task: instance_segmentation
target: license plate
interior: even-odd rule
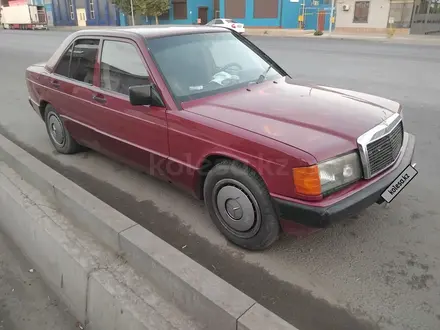
[[[409,165],[391,184],[381,195],[384,200],[388,203],[389,203],[408,185],[414,178],[418,173],[418,172],[413,166]]]

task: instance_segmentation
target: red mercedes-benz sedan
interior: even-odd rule
[[[412,162],[416,138],[404,131],[401,105],[390,100],[352,91],[326,87],[299,85],[275,62],[246,38],[229,29],[214,27],[154,27],[79,31],[69,36],[47,63],[33,65],[26,70],[26,78],[30,104],[45,122],[50,139],[57,151],[66,154],[78,152],[87,147],[98,151],[183,187],[205,202],[214,223],[229,240],[242,247],[255,250],[266,248],[276,241],[282,229],[289,233],[325,227],[334,220],[365,208],[374,203],[390,202],[417,174]]]

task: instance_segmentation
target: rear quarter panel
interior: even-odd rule
[[[28,91],[29,97],[31,101],[34,105],[38,106],[42,105],[43,101],[50,102],[51,98],[50,91],[47,86],[49,79],[49,74],[45,68],[44,64],[37,64],[31,66],[27,68],[26,73],[26,84]],[[38,114],[41,115],[41,114],[38,110]]]

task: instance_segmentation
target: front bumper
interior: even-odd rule
[[[339,219],[344,218],[354,213],[357,213],[375,203],[383,203],[381,195],[385,190],[408,165],[412,164],[413,157],[415,149],[415,137],[405,132],[403,146],[403,151],[395,165],[389,170],[378,180],[362,189],[331,205],[325,207],[302,204],[289,201],[277,198],[273,199],[279,211],[280,217],[283,221],[291,221],[309,227],[322,228]]]

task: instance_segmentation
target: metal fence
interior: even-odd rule
[[[421,34],[440,33],[440,0],[416,0],[414,13],[412,17],[411,34]]]
[[[414,4],[412,3],[401,3],[391,2],[389,16],[388,27],[401,28],[409,28],[411,25],[411,20]]]

